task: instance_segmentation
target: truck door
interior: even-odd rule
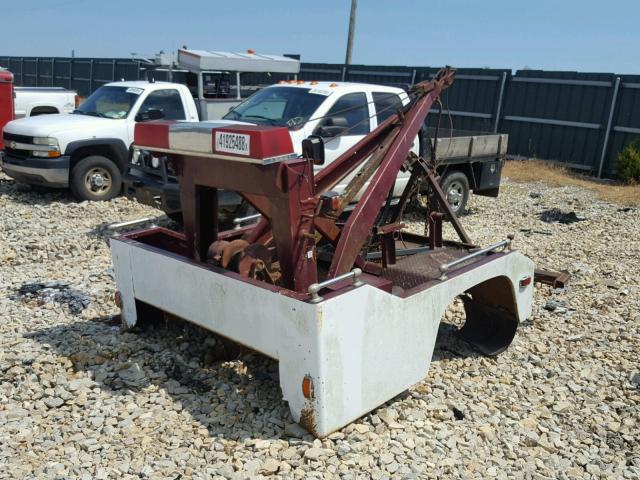
[[[372,121],[366,93],[362,92],[356,92],[345,94],[338,98],[315,129],[314,133],[323,137],[325,144],[325,165],[332,162],[371,131]]]
[[[152,114],[158,111],[162,114],[161,118],[165,120],[186,120],[186,115],[182,97],[177,89],[173,88],[156,90],[149,93],[142,103],[136,115],[136,122],[143,121],[150,118],[155,118]],[[133,138],[133,131],[136,123],[132,123],[129,127],[129,132],[130,142]]]

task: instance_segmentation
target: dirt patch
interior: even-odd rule
[[[515,182],[528,182],[543,181],[550,186],[560,186],[571,185],[589,189],[596,192],[598,197],[602,200],[622,205],[631,205],[636,206],[640,205],[640,184],[629,185],[610,181],[603,181],[578,174],[560,165],[538,160],[528,160],[524,161],[508,161],[505,165],[502,175]]]

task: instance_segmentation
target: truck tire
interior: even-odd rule
[[[454,171],[445,176],[441,183],[444,194],[454,213],[458,215],[464,212],[470,194],[468,178],[464,173],[458,171]]]
[[[75,197],[80,200],[89,200],[93,201],[110,200],[120,193],[122,185],[122,178],[121,173],[118,167],[113,161],[106,157],[98,155],[90,155],[79,161],[72,169],[70,179],[70,188]]]

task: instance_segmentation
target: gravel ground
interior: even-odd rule
[[[566,291],[537,286],[533,317],[521,326],[511,347],[496,359],[481,358],[451,337],[452,325],[462,322],[460,305],[453,304],[442,327],[429,375],[422,383],[325,440],[315,440],[294,424],[281,397],[276,363],[255,353],[233,362],[216,362],[219,346],[214,338],[184,324],[173,323],[143,332],[122,333],[112,317],[116,313],[105,224],[159,213],[121,198],[109,203],[76,203],[64,192],[29,190],[0,174],[0,315],[0,478],[255,478],[275,476],[282,478],[524,478],[529,479],[640,478],[640,334],[640,209],[627,210],[596,200],[591,192],[573,187],[551,188],[542,184],[505,184],[498,200],[473,197],[464,223],[475,242],[485,245],[516,232],[516,245],[543,267],[568,270],[574,275]],[[578,215],[571,224],[542,222],[540,214],[553,208]],[[40,293],[35,286],[17,293],[26,282],[63,281]]]

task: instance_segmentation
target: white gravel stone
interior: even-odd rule
[[[64,404],[64,400],[62,398],[58,397],[47,397],[44,401],[45,404],[50,408],[55,408],[59,407]]]
[[[565,291],[536,285],[532,318],[520,326],[512,346],[495,360],[478,356],[451,333],[465,321],[461,302],[454,302],[446,314],[427,379],[324,440],[316,440],[293,422],[278,386],[278,364],[256,353],[232,362],[215,362],[216,337],[175,320],[143,331],[120,332],[113,300],[115,288],[104,224],[161,214],[120,197],[112,202],[76,202],[64,191],[34,191],[0,175],[0,439],[0,478],[155,478],[234,479],[275,477],[285,479],[311,478],[376,479],[407,478],[640,479],[640,371],[638,365],[640,339],[640,208],[619,212],[619,206],[597,200],[590,191],[573,187],[550,187],[543,184],[503,184],[499,199],[471,196],[470,213],[461,219],[475,242],[485,246],[516,232],[515,245],[543,268],[567,269],[573,276]],[[91,299],[88,307],[77,315],[61,304],[16,299],[16,290],[26,282],[62,280]],[[554,208],[586,218],[573,224],[543,223],[539,214]],[[414,214],[406,219],[411,229],[421,232],[425,223]],[[454,237],[449,224],[445,234]]]

